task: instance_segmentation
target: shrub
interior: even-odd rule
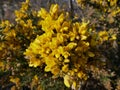
[[[103,54],[104,50],[103,49],[111,50],[112,45],[115,41],[117,37],[117,33],[113,27],[101,26],[102,25],[106,23],[109,25],[111,22],[104,17],[104,14],[109,11],[113,15],[112,18],[114,18],[119,13],[119,9],[115,9],[115,11],[111,11],[108,4],[103,5],[103,1],[99,2],[94,2],[91,0],[88,2],[82,1],[77,0],[77,6],[82,8],[80,9],[84,12],[83,14],[87,13],[87,4],[92,5],[97,5],[101,7],[100,9],[96,8],[92,9],[98,12],[94,12],[96,19],[97,17],[97,13],[102,12],[99,17],[101,18],[97,20],[98,24],[93,22],[94,17],[92,13],[89,19],[87,15],[83,17],[78,17],[81,16],[79,12],[67,12],[60,8],[58,4],[52,4],[49,10],[42,8],[38,11],[36,10],[32,10],[30,5],[29,0],[25,0],[27,1],[22,3],[22,7],[18,10],[15,11],[16,18],[15,19],[15,24],[8,21],[1,21],[0,26],[0,59],[0,67],[1,67],[0,71],[2,78],[5,74],[6,79],[8,79],[1,82],[3,84],[12,82],[16,84],[16,87],[11,87],[21,89],[22,86],[27,86],[33,89],[41,90],[42,89],[53,89],[58,90],[59,88],[64,90],[72,88],[76,90],[81,88],[82,84],[86,82],[89,79],[93,77],[97,79],[104,83],[105,79],[108,79],[113,76],[107,69],[112,69],[106,66],[109,65],[110,60]],[[110,2],[110,7],[113,7],[113,4],[117,6],[116,2]],[[98,30],[97,26],[100,26],[101,30]],[[117,24],[115,21],[111,21],[116,25]],[[81,18],[81,20],[78,19]]]

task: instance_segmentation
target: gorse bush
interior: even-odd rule
[[[111,18],[115,19],[120,11],[118,6],[117,8],[117,0],[111,1],[106,1],[102,0],[99,2],[95,0],[91,0],[88,2],[85,0],[77,0],[77,4],[78,8],[81,7],[82,14],[88,13],[86,7],[87,3],[90,5],[96,5],[100,6],[100,9],[97,8],[94,10],[98,12],[92,12],[89,19],[87,15],[80,17],[80,12],[75,12],[72,9],[70,13],[63,10],[65,9],[60,8],[58,4],[51,4],[49,11],[42,7],[39,11],[31,9],[30,0],[25,0],[27,1],[22,3],[22,7],[18,10],[15,11],[15,24],[8,21],[1,21],[0,26],[0,74],[4,79],[4,75],[7,79],[0,82],[4,88],[5,83],[15,83],[16,86],[13,86],[12,89],[21,89],[23,85],[32,88],[30,89],[41,90],[63,90],[72,89],[76,90],[80,89],[85,82],[91,78],[99,79],[100,81],[104,83],[105,79],[109,79],[113,76],[113,71],[107,70],[112,68],[107,67],[110,61],[103,53],[103,49],[111,50],[113,47],[112,45],[116,42],[118,29],[115,28],[118,23],[113,20],[112,22],[108,20],[104,19],[104,15],[101,14],[97,17],[97,13],[101,12],[104,14],[108,12],[112,14]],[[109,25],[110,23],[114,23],[114,27],[100,26],[101,25],[105,24]],[[96,24],[91,20],[100,17],[100,18]],[[109,7],[113,7],[115,11],[113,11]],[[101,30],[97,30],[99,25],[101,28]],[[95,13],[96,17],[92,15]]]
[[[86,69],[90,67],[89,62],[89,58],[97,57],[97,49],[97,45],[99,45],[105,41],[108,40],[113,40],[115,39],[115,35],[114,34],[110,36],[108,32],[104,31],[97,33],[95,31],[88,27],[89,22],[84,22],[83,20],[80,24],[79,22],[72,23],[70,19],[66,17],[67,15],[59,11],[58,7],[57,3],[56,5],[52,5],[49,12],[45,11],[47,10],[41,9],[38,14],[38,16],[43,19],[41,20],[40,20],[38,24],[42,27],[41,29],[45,32],[41,35],[36,37],[36,39],[31,43],[29,48],[25,50],[27,51],[24,53],[29,60],[29,66],[36,67],[38,66],[43,67],[45,72],[50,72],[52,73],[54,77],[62,77],[64,78],[64,82],[67,87],[70,87],[70,85],[75,85],[74,87],[76,87],[76,83],[83,79],[84,80],[88,79],[87,78],[87,73]]]

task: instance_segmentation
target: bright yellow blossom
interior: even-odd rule
[[[44,8],[40,8],[42,9],[38,12],[38,17],[40,17],[44,19],[47,17],[48,13]]]
[[[51,69],[51,73],[55,76],[59,75],[60,71],[60,70],[59,66],[55,66]]]
[[[57,13],[58,15],[58,12],[59,6],[56,4],[52,5],[51,5],[50,9],[50,13],[52,17],[56,19],[58,17]]]
[[[46,72],[50,71],[51,71],[51,70],[56,64],[56,58],[55,58],[51,56],[45,58],[45,62],[47,66],[45,67],[45,71],[48,71]]]
[[[20,83],[20,78],[16,77],[12,77],[11,75],[10,80],[10,81],[14,83],[18,86]]]
[[[109,38],[108,33],[107,31],[101,31],[99,32],[99,36],[101,40],[101,41],[105,41],[108,40],[108,36]]]
[[[68,68],[70,68],[68,66],[70,65],[67,64],[63,66],[62,69],[63,72],[68,72]]]
[[[31,57],[30,59],[29,66],[32,67],[36,67],[41,65],[42,64],[40,60],[34,57]]]
[[[70,88],[70,76],[69,75],[65,75],[64,78],[64,83],[66,86],[66,87]]]

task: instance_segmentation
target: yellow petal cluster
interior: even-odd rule
[[[93,58],[97,55],[96,54],[92,48],[94,48],[98,45],[96,44],[102,44],[97,42],[103,42],[107,40],[109,40],[109,36],[108,32],[104,31],[96,32],[89,28],[89,22],[85,22],[84,20],[81,22],[73,22],[68,18],[66,17],[68,13],[62,12],[59,10],[59,6],[57,4],[53,4],[50,9],[49,11],[48,11],[43,8],[42,7],[40,11],[38,11],[38,16],[40,19],[39,23],[38,21],[38,26],[41,26],[41,29],[45,32],[41,35],[38,35],[35,39],[26,50],[24,53],[24,54],[27,58],[29,63],[29,66],[36,67],[44,67],[44,71],[46,72],[50,72],[54,75],[53,76],[61,77],[64,79],[64,83],[67,87],[76,86],[76,83],[78,84],[78,82],[76,82],[76,79],[77,78],[81,80],[86,80],[87,78],[86,70],[85,67],[87,67],[87,64],[89,60],[89,58]]]
[[[18,21],[22,19],[22,18],[26,18],[27,16],[26,10],[27,11],[29,7],[29,0],[26,0],[26,2],[24,2],[23,1],[22,6],[19,11],[17,9],[15,12],[16,17],[16,21]]]
[[[10,76],[10,81],[14,83],[18,86],[20,83],[20,79],[18,77],[14,77]]]
[[[38,66],[46,65],[44,70],[46,71],[44,72],[50,72],[54,75],[61,75],[64,73],[69,73],[69,71],[71,72],[70,68],[72,65],[73,63],[73,67],[71,68],[76,68],[78,69],[87,62],[87,58],[91,55],[87,55],[87,51],[89,51],[89,43],[90,42],[86,41],[89,36],[88,32],[87,31],[88,28],[87,27],[88,21],[87,23],[85,22],[80,23],[76,22],[77,23],[73,23],[67,18],[66,17],[66,13],[61,12],[60,14],[59,8],[57,4],[53,5],[52,5],[50,9],[50,12],[48,12],[44,9],[43,8],[39,11],[38,12],[38,16],[43,19],[37,23],[42,26],[42,30],[46,33],[44,33],[41,35],[36,37],[36,39],[31,43],[29,48],[28,48],[24,54],[28,57],[29,61],[29,66],[37,67]],[[87,57],[84,56],[84,52],[86,53]],[[78,73],[77,71],[76,74]],[[79,77],[82,78],[84,77]]]

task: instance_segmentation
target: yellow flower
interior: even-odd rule
[[[62,25],[63,28],[64,26],[66,30],[67,29],[70,27],[71,23],[70,21],[64,21]],[[66,27],[67,27],[67,28],[66,29]]]
[[[53,56],[49,56],[45,58],[45,64],[48,66],[45,67],[45,71],[48,72],[52,70],[52,69],[56,64],[55,60],[56,62],[56,58],[52,57]]]
[[[70,41],[74,41],[76,37],[76,33],[72,32],[69,32]]]
[[[57,23],[58,21],[60,25],[64,20],[64,18],[65,18],[63,13],[61,13],[58,18],[57,21]]]
[[[75,75],[75,71],[73,70],[69,70],[70,75],[73,76]]]
[[[26,12],[16,11],[15,12],[16,19],[15,19],[17,22],[21,20],[22,18],[26,18],[27,17],[27,13]]]
[[[22,2],[22,8],[21,6],[20,11],[25,12],[27,10],[28,10],[30,0],[26,0],[26,2]]]
[[[59,8],[58,4],[55,4],[51,5],[50,9],[50,13],[53,18],[57,18],[58,17],[57,13],[58,15],[58,8]]]
[[[51,71],[51,67],[47,66],[46,66],[44,70],[46,72],[47,72]]]
[[[79,34],[84,35],[88,32],[87,29],[87,27],[88,23],[82,22],[80,26],[79,24],[79,32],[78,30]]]
[[[68,59],[64,59],[65,64],[66,63],[69,63],[71,61]]]
[[[63,66],[62,69],[63,72],[68,72],[69,68],[68,70],[69,66],[68,68],[69,65],[67,64]]]
[[[87,36],[85,35],[81,35],[81,40],[86,40],[87,38]]]
[[[10,79],[10,81],[16,84],[17,86],[20,82],[20,79],[17,77],[15,77],[15,78],[11,76]]]
[[[55,22],[50,15],[47,15],[43,21],[42,19],[39,23],[39,25],[42,25],[42,30],[46,32],[50,32],[49,33],[54,32],[52,31],[54,28],[54,24]]]
[[[15,30],[11,30],[7,32],[6,35],[5,39],[7,40],[11,40],[11,38],[15,38],[16,37],[16,33]]]
[[[98,34],[101,40],[101,41],[105,41],[108,40],[108,32],[106,31],[100,31]]]
[[[70,53],[66,51],[65,50],[62,54],[66,60],[70,55]]]
[[[5,27],[11,25],[9,21],[7,20],[3,21],[2,21],[0,25],[1,27]]]
[[[54,76],[58,75],[60,72],[60,70],[58,66],[54,66],[51,70],[51,73],[55,75]]]
[[[53,52],[56,57],[59,57],[61,53],[62,55],[64,52],[64,48],[61,46],[60,46],[57,48],[58,49]]]
[[[57,39],[56,39],[59,44],[63,43],[64,41],[64,39],[63,34],[59,33],[57,33]]]
[[[52,43],[51,41],[49,46],[51,47],[49,48],[53,50],[57,48],[59,43],[57,39],[58,38],[53,37],[55,38],[52,38]],[[56,53],[58,52],[57,50]],[[53,52],[54,54],[54,51]]]
[[[47,17],[48,13],[44,8],[43,9],[42,7],[40,11],[38,11],[38,15],[37,16],[42,18],[45,19]]]
[[[14,29],[13,28],[10,32],[10,36],[15,37],[16,37],[16,33]],[[9,35],[8,34],[8,36],[9,36]]]
[[[89,51],[87,52],[89,57],[94,57],[96,55],[92,52]]]
[[[31,43],[30,45],[31,49],[34,54],[38,54],[38,50],[40,49],[40,45],[35,43]]]
[[[77,43],[72,42],[68,44],[65,48],[66,51],[67,49],[67,51],[72,49],[77,46]]]
[[[66,86],[66,87],[70,88],[70,76],[69,75],[65,75],[64,78],[64,83]]]
[[[73,81],[72,85],[72,89],[74,89],[75,90],[77,85],[76,81]]]
[[[22,54],[26,55],[27,59],[28,59],[29,56],[33,55],[33,53],[30,47],[29,48],[25,50],[27,51]]]
[[[34,80],[38,81],[38,76],[36,74],[34,77]]]
[[[37,57],[32,56],[34,57],[30,57],[29,67],[30,66],[31,67],[37,67],[41,65],[42,63],[42,61],[41,60],[36,58]]]
[[[116,34],[115,34],[111,35],[110,41],[111,40],[116,40],[117,38]]]
[[[116,9],[109,12],[111,12],[110,15],[111,17],[115,17],[116,15],[120,13],[120,8],[118,8]]]
[[[84,73],[81,71],[79,71],[77,75],[78,75],[78,77],[82,79],[83,77],[84,79]]]
[[[33,28],[32,24],[32,20],[30,19],[28,19],[27,22],[26,27]]]

